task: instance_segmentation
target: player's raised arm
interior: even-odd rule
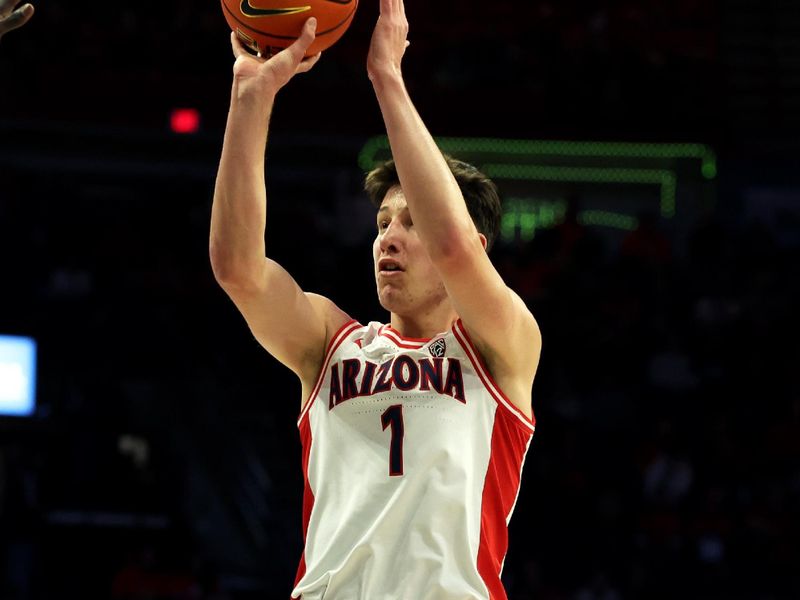
[[[308,20],[299,39],[286,49],[267,60],[250,55],[232,32],[231,37],[235,59],[231,101],[213,201],[210,238],[210,258],[215,277],[240,310],[257,339],[271,354],[295,372],[305,384],[315,377],[324,351],[329,327],[346,318],[325,298],[303,292],[291,276],[280,265],[265,257],[266,201],[264,162],[268,126],[275,95],[295,74],[307,71],[318,61],[319,55],[304,60],[304,53],[314,39],[315,18]]]
[[[380,15],[374,31],[367,62],[368,74],[374,88],[384,120],[400,182],[412,221],[423,244],[442,278],[453,305],[496,376],[500,373],[508,385],[519,387],[520,399],[530,395],[530,384],[536,370],[540,349],[540,335],[536,322],[520,298],[504,284],[485,252],[486,238],[477,232],[457,183],[441,153],[410,99],[402,78],[401,61],[407,46],[408,25],[402,0],[380,0]],[[530,414],[529,399],[528,406],[521,406]]]

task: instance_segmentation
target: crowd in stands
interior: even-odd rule
[[[571,219],[538,233],[529,243],[499,243],[492,257],[510,285],[521,292],[541,325],[545,348],[533,391],[538,424],[510,532],[510,549],[503,576],[511,599],[582,600],[705,598],[787,600],[799,595],[800,397],[797,381],[798,232],[779,238],[764,222],[709,211],[680,246],[644,214],[638,227],[612,248],[599,233]],[[175,200],[171,191],[134,191],[103,206],[85,187],[71,189],[62,182],[28,182],[11,178],[3,192],[0,251],[5,261],[0,330],[35,335],[41,347],[41,414],[38,427],[10,429],[1,446],[3,599],[52,598],[54,589],[80,589],[85,597],[146,598],[225,598],[216,569],[184,509],[190,486],[180,474],[200,456],[176,461],[182,442],[176,427],[198,423],[198,412],[248,422],[249,431],[264,438],[264,463],[273,481],[269,504],[286,530],[270,546],[282,583],[274,597],[285,597],[300,550],[301,475],[295,422],[299,389],[293,377],[258,348],[231,303],[215,285],[205,254],[208,188]],[[330,223],[318,214],[316,222],[303,221],[303,248],[287,226],[270,247],[307,289],[327,294],[362,322],[382,318],[370,277],[369,241],[338,246]],[[64,509],[165,515],[168,523],[160,529],[70,527],[52,515]],[[329,263],[348,266],[353,285],[341,286],[341,268],[308,268]],[[296,222],[286,210],[277,209],[273,218]]]
[[[719,51],[719,9],[709,0],[550,2],[471,1],[407,3],[413,49],[405,59],[406,78],[417,103],[438,130],[494,137],[574,136],[618,139],[664,134],[676,139],[704,128],[722,137],[720,101],[722,82]],[[227,26],[219,4],[175,1],[159,6],[127,5],[111,12],[100,0],[85,0],[79,12],[63,2],[44,5],[0,56],[0,68],[18,84],[3,91],[16,114],[77,122],[103,122],[126,126],[165,126],[170,109],[183,105],[200,109],[206,128],[223,127],[228,99],[231,57]],[[313,132],[339,132],[344,122],[350,134],[372,134],[382,126],[365,70],[366,51],[377,13],[377,2],[361,2],[351,28],[296,90],[287,90],[279,108],[287,123],[300,123]]]
[[[71,172],[69,164],[36,176],[31,169],[12,169],[14,151],[0,138],[0,333],[32,335],[39,342],[39,409],[33,420],[0,420],[0,597],[4,600],[104,599],[127,600],[227,600],[287,598],[302,547],[300,446],[295,426],[300,389],[292,375],[263,352],[214,280],[206,254],[211,180],[129,174],[123,181],[105,173]],[[692,223],[690,236],[677,240],[652,215],[640,214],[638,228],[613,245],[598,227],[581,225],[573,216],[525,242],[499,243],[492,258],[507,282],[522,295],[543,329],[544,350],[532,397],[537,423],[513,520],[503,577],[510,600],[790,600],[800,597],[800,393],[798,378],[800,228],[796,211],[781,216],[782,230],[743,211],[738,183],[749,176],[721,169],[718,205]],[[718,5],[705,0],[470,2],[408,3],[412,46],[406,72],[415,98],[438,135],[726,142]],[[107,3],[86,0],[79,9],[67,3],[40,3],[30,24],[4,38],[0,58],[2,125],[9,120],[147,129],[165,127],[169,109],[182,105],[200,108],[206,133],[221,132],[228,100],[231,56],[220,5],[179,0],[152,8],[129,4],[109,12]],[[289,196],[285,180],[273,189],[271,253],[306,289],[327,295],[361,322],[384,319],[372,285],[368,237],[344,226],[368,201],[352,191],[352,202],[333,207],[307,190]],[[276,108],[275,129],[324,134],[374,135],[383,129],[362,65],[377,8],[364,0],[350,31]],[[234,541],[195,473],[233,439],[218,439],[215,421],[252,440],[268,475],[269,537],[257,568],[237,563]],[[42,148],[43,165],[58,149]]]

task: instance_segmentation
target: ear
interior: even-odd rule
[[[485,235],[479,232],[479,237],[481,241],[481,242],[484,249],[485,251],[487,247],[487,239]]]

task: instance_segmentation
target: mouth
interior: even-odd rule
[[[392,259],[381,259],[378,263],[378,272],[381,276],[388,277],[397,276],[405,271],[398,262]]]

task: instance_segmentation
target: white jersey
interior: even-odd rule
[[[319,378],[297,422],[302,442],[305,483],[303,518],[305,546],[291,598],[309,600],[506,600],[500,577],[507,548],[507,528],[518,494],[522,467],[536,424],[513,406],[491,379],[459,319],[452,329],[427,340],[405,338],[386,324],[347,322],[331,340]]]

